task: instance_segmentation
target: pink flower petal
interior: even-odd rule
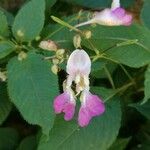
[[[72,119],[74,115],[75,111],[75,102],[71,101],[70,100],[70,95],[66,92],[65,92],[61,94],[55,98],[54,103],[54,107],[55,113],[59,114],[59,113],[63,112],[65,113],[64,117],[65,121],[66,119],[67,121]]]
[[[103,113],[104,113],[105,109],[105,107],[103,101],[96,95],[92,95],[92,94],[88,92],[84,92],[86,93],[83,93],[86,99],[85,100],[85,104],[83,100],[82,105],[79,111],[78,122],[78,124],[82,127],[86,126],[91,122],[89,121],[93,118],[92,117],[100,115]]]
[[[128,26],[132,24],[132,15],[128,15],[126,14],[123,19],[123,25]]]
[[[89,109],[91,117],[92,116],[97,116],[102,114],[103,112],[104,114],[105,108],[103,101],[96,95],[89,94],[87,97],[86,104],[87,108]]]
[[[81,127],[84,127],[88,125],[92,117],[90,115],[89,110],[85,107],[81,106],[80,111],[79,109],[78,123]]]
[[[75,104],[70,102],[71,103],[66,103],[64,107],[63,111],[65,114],[64,119],[67,121],[71,120],[73,118],[75,111]]]
[[[53,108],[54,106],[55,113],[61,113],[63,109],[66,102],[70,100],[70,98],[69,94],[68,94],[65,92],[59,95],[54,99],[54,103]]]
[[[123,23],[121,24],[127,26],[131,25],[132,21],[132,15],[128,15],[124,9],[119,7],[120,8],[116,8],[116,9],[112,11],[112,14],[116,16],[114,17],[118,17],[116,18],[121,19],[119,20]]]
[[[125,15],[125,13],[126,13],[124,9],[120,7],[116,8],[116,9],[112,11],[112,14],[116,16],[118,19],[122,19]]]

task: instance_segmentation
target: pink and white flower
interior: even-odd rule
[[[96,95],[92,95],[89,90],[90,89],[89,84],[89,76],[91,69],[91,61],[88,54],[83,50],[76,49],[78,50],[73,51],[70,56],[67,63],[66,70],[68,74],[68,76],[65,83],[64,89],[64,93],[61,94],[55,98],[54,103],[54,107],[55,113],[65,113],[64,119],[66,120],[70,120],[73,118],[75,111],[76,100],[75,95],[72,89],[71,90],[72,82],[74,81],[76,85],[76,92],[75,90],[77,96],[80,92],[81,94],[80,99],[81,103],[81,107],[79,111],[78,120],[78,124],[82,127],[87,126],[92,118],[93,117],[101,115],[105,110],[105,107],[103,101]]]
[[[93,18],[90,20],[86,22],[84,22],[80,24],[76,25],[76,27],[79,27],[85,25],[92,24],[96,23],[97,24],[109,26],[117,26],[122,25],[127,26],[131,25],[132,21],[132,15],[127,13],[126,10],[120,7],[120,0],[113,0],[111,8],[107,8],[99,12],[95,12]]]

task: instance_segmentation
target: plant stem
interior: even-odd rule
[[[132,82],[135,84],[136,84],[133,78],[132,77],[122,64],[119,64],[122,69],[127,76],[131,81]]]
[[[104,69],[107,76],[110,82],[113,89],[115,89],[114,81],[113,80],[109,71],[107,67],[105,65]]]
[[[117,94],[121,92],[121,91],[125,91],[127,89],[131,86],[135,84],[131,82],[127,84],[126,84],[119,88],[111,95],[105,99],[105,102],[112,98],[113,97]]]

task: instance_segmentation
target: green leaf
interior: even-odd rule
[[[46,6],[46,11],[50,11],[51,7],[55,4],[57,0],[45,0]],[[26,0],[26,2],[30,1],[31,0]]]
[[[2,11],[5,15],[7,19],[9,27],[10,25],[11,27],[14,21],[14,17],[13,14],[12,14],[4,9],[0,7],[0,11]]]
[[[53,125],[54,117],[55,117],[52,106],[54,97],[58,94],[58,85],[57,76],[53,74],[50,70],[51,66],[51,64],[45,61],[42,56],[33,53],[29,53],[28,55],[27,53],[27,58],[22,61],[18,61],[16,57],[9,61],[7,68],[8,70],[8,85],[9,95],[12,101],[16,106],[23,116],[25,120],[32,124],[36,124],[41,126],[43,130],[44,133],[47,134]]]
[[[145,103],[141,105],[142,104],[130,104],[129,106],[136,108],[139,112],[149,119],[150,119],[150,101],[149,101]]]
[[[148,121],[147,121],[143,124],[142,125],[142,126],[139,131],[140,132],[137,132],[136,136],[135,134],[136,138],[135,137],[136,141],[138,141],[139,144],[133,145],[132,150],[149,150],[150,148],[150,133],[149,135],[150,131],[150,127],[149,129],[150,125],[150,122]]]
[[[105,60],[100,59],[95,62],[93,64],[92,62],[91,75],[97,78],[108,78],[108,77],[104,68],[107,68],[110,73],[110,74],[114,74],[113,73],[117,67],[119,65],[117,65],[113,63],[108,62]]]
[[[0,59],[1,59],[5,57],[15,50],[16,47],[15,46],[12,42],[6,41],[1,41],[0,44]]]
[[[36,38],[40,33],[42,29],[44,24],[44,20],[45,2],[44,0],[31,0],[31,1],[24,5],[22,9],[20,10],[15,18],[12,30],[15,37],[18,41],[30,41]]]
[[[144,25],[147,26],[150,30],[150,19],[148,19],[149,17],[150,3],[150,1],[148,0],[144,0],[144,4],[141,12],[141,18],[142,20]]]
[[[8,24],[7,19],[3,12],[3,11],[0,10],[0,35],[3,36],[7,36],[8,34]]]
[[[71,31],[69,31],[69,29],[65,27],[63,27],[59,25],[51,25],[47,27],[50,28],[51,31],[50,31],[48,36],[45,38],[53,40],[62,48],[71,49],[75,48],[73,46],[73,37],[74,33]]]
[[[120,138],[116,140],[109,149],[110,150],[125,150],[126,147],[129,142],[130,138],[122,139],[124,138]]]
[[[148,101],[149,98],[150,100],[150,65],[149,65],[145,74],[144,88],[145,97],[144,98],[144,102]]]
[[[74,32],[69,29],[65,26],[63,26],[59,24],[51,24],[47,26],[44,30],[44,34],[46,34],[43,36],[46,36],[46,39],[54,40],[58,45],[59,46],[62,48],[72,49],[74,48],[73,45],[73,40]],[[66,17],[61,20],[64,20],[70,24],[72,22],[76,20],[74,19],[78,17],[72,16],[68,17]]]
[[[84,0],[65,0],[65,1],[76,4],[86,7],[91,8],[99,8],[106,7],[110,7],[111,5],[112,0],[86,0],[88,1]],[[127,7],[133,4],[134,0],[121,0],[121,4],[126,7]]]
[[[106,55],[104,55],[109,61],[120,63],[127,65],[131,67],[140,67],[145,65],[149,63],[150,61],[150,41],[149,37],[150,31],[142,26],[135,24],[133,26],[127,27],[122,26],[118,27],[109,27],[97,25],[95,28],[90,27],[92,34],[91,42],[95,47],[97,49],[102,53]],[[87,47],[93,50],[93,48],[87,41],[83,41],[82,44]],[[135,56],[136,53],[136,58]]]
[[[46,5],[47,9],[49,9],[55,4],[57,0],[46,0]]]
[[[16,149],[19,150],[36,150],[37,148],[36,149],[37,145],[37,141],[35,136],[31,136],[24,138],[21,142],[18,148]]]
[[[19,136],[17,132],[12,128],[0,128],[0,150],[14,150],[16,147],[19,141]]]
[[[106,64],[106,62],[101,60],[99,61],[95,61],[92,63],[91,72],[93,73],[100,70],[104,70],[103,69]]]
[[[87,21],[87,17],[84,15],[88,12],[85,13],[83,11],[80,17],[78,13],[70,16],[68,17],[64,17],[61,19],[58,18],[53,16],[53,18],[57,24],[50,24],[46,27],[44,28],[43,32],[42,32],[45,38],[48,39],[53,40],[57,43],[59,47],[67,49],[70,51],[72,49],[74,49],[73,43],[73,39],[74,35],[79,34],[80,31],[72,26],[74,26],[74,25],[78,24],[79,19],[80,18],[80,21],[85,21],[85,18]],[[69,30],[72,29],[74,30]],[[76,31],[78,32],[73,32]]]
[[[6,84],[4,83],[0,83],[0,125],[3,123],[8,116],[10,112],[12,107],[11,102],[10,102],[8,97],[7,92]]]
[[[58,150],[58,149],[65,150],[69,148],[69,150],[84,150],[82,149],[89,150],[96,150],[100,148],[102,150],[106,150],[114,141],[118,133],[120,127],[121,115],[120,104],[118,100],[119,99],[111,99],[110,101],[106,103],[106,109],[105,113],[101,116],[93,118],[91,122],[88,126],[84,128],[80,128],[77,124],[77,119],[69,122],[65,121],[64,120],[62,116],[57,117],[55,121],[54,127],[51,130],[49,136],[50,136],[48,141],[46,142],[42,136],[40,143],[38,147],[38,150],[45,150],[49,149]],[[104,98],[108,98],[107,97],[111,92],[105,89],[101,90],[100,87],[97,94],[102,94],[100,95]]]

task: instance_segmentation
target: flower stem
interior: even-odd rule
[[[72,30],[73,30],[79,33],[82,33],[80,30],[75,27],[60,19],[54,16],[51,16],[51,17],[54,21],[58,23],[71,29]]]
[[[121,68],[127,76],[131,81],[132,83],[133,81],[134,85],[136,84],[133,78],[132,77],[122,64],[119,64]]]

